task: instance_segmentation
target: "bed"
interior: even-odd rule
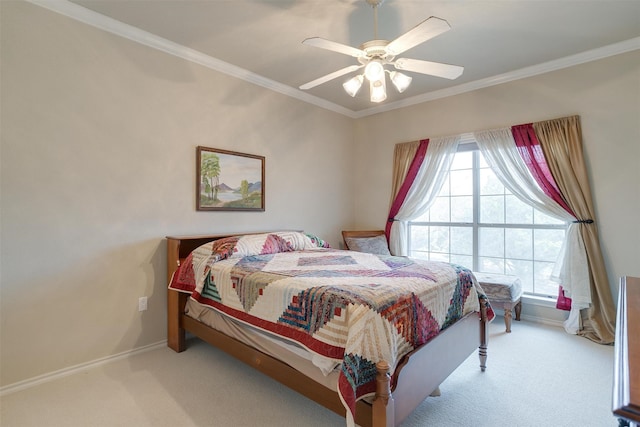
[[[485,371],[487,355],[487,324],[493,317],[493,311],[471,272],[454,265],[430,265],[428,274],[415,261],[400,257],[382,256],[332,249],[316,236],[296,231],[231,234],[204,236],[167,237],[168,301],[168,346],[178,353],[185,350],[187,332],[213,345],[331,410],[345,417],[348,425],[383,427],[397,426],[455,370],[470,355],[478,349],[481,370]],[[447,298],[446,312],[421,323],[432,326],[420,328],[402,316],[417,316],[391,310],[387,300],[404,287],[426,280],[435,284],[436,276],[452,278],[453,270],[456,278],[447,287],[461,293]],[[315,301],[330,301],[330,310],[315,316],[313,333],[296,323],[297,309],[304,304],[297,299],[312,293]],[[361,322],[355,313],[379,303],[373,317],[363,316]],[[288,297],[274,296],[279,286],[286,289]],[[430,308],[421,310],[430,315],[444,310]],[[354,337],[375,335],[373,341]],[[411,302],[424,303],[412,293]],[[444,308],[442,295],[434,298]],[[437,292],[434,284],[425,295]],[[284,309],[270,305],[288,304]],[[386,316],[378,315],[384,308]],[[309,286],[302,280],[312,280]],[[291,300],[296,302],[293,312]]]

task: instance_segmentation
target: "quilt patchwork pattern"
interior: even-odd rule
[[[319,239],[300,233],[278,233],[237,237],[206,244],[194,251],[174,275],[170,288],[190,293],[192,298],[232,317],[292,341],[325,358],[334,359],[339,366],[338,392],[348,411],[348,421],[352,425],[356,400],[375,392],[376,362],[386,360],[393,370],[404,355],[427,342],[467,313],[479,311],[481,303],[487,306],[489,318],[493,318],[493,311],[471,272],[460,266],[444,263],[418,261],[406,258],[330,249]]]

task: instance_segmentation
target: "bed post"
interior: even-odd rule
[[[186,349],[185,340],[185,331],[182,327],[181,322],[181,316],[184,311],[187,295],[173,290],[167,289],[167,322],[167,346],[177,352],[181,352]]]
[[[376,368],[377,372],[376,377],[376,396],[373,402],[372,409],[372,427],[391,427],[395,425],[394,401],[391,394],[390,383],[390,367],[387,361],[382,360],[376,364]]]
[[[488,330],[487,313],[487,309],[485,305],[481,301],[480,308],[480,342],[479,351],[480,367],[483,373],[486,369],[487,352],[488,338]]]
[[[185,331],[182,327],[181,322],[181,316],[184,311],[187,295],[167,288],[167,346],[177,352],[181,352],[186,349],[185,342]],[[170,282],[173,274],[179,265],[179,257],[180,241],[177,239],[167,238],[167,261],[168,285]]]

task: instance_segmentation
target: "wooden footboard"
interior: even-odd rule
[[[478,347],[481,370],[485,371],[487,351],[487,331],[486,312],[483,308],[480,320],[476,313],[471,313],[445,330],[428,343],[407,355],[394,373],[394,378],[390,378],[388,362],[382,361],[377,364],[377,379],[376,396],[372,404],[362,401],[357,402],[355,423],[363,427],[388,427],[397,426],[463,362]],[[345,417],[346,411],[337,393],[315,382],[285,363],[211,328],[184,314],[188,295],[168,289],[167,300],[168,346],[178,353],[186,349],[185,333],[188,332],[215,346],[272,378],[337,413]],[[204,243],[231,235],[190,237],[167,237],[167,268],[169,281],[181,261],[193,250]],[[478,335],[478,322],[481,330]]]

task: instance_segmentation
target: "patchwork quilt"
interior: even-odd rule
[[[489,318],[493,319],[493,312],[470,270],[453,264],[415,260],[407,258],[331,249],[326,243],[314,236],[298,232],[281,232],[270,234],[237,236],[208,243],[193,251],[174,275],[169,288],[192,294],[192,298],[216,310],[248,324],[297,343],[315,354],[334,361],[339,368],[338,392],[347,410],[347,422],[352,425],[356,401],[375,392],[376,363],[384,359],[394,369],[403,356],[430,340],[466,314],[480,311],[480,304],[486,305]]]

